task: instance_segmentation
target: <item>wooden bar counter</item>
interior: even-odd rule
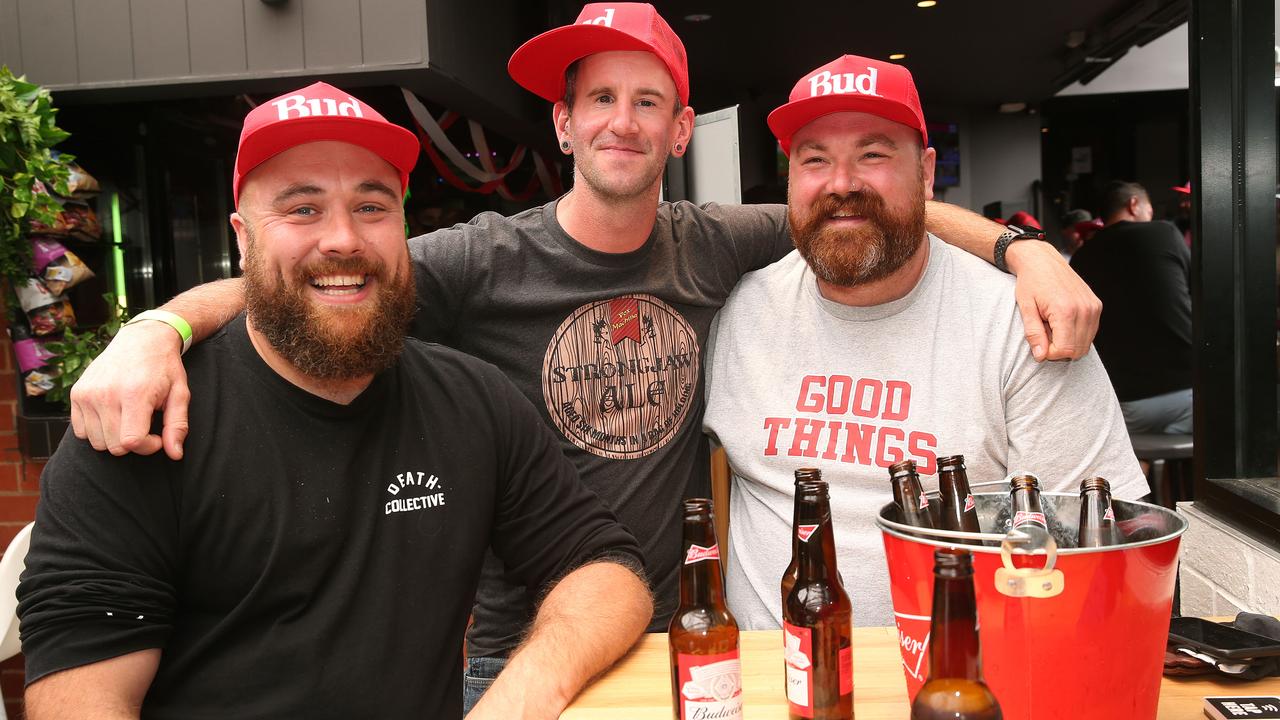
[[[644,636],[630,654],[581,694],[562,716],[565,720],[671,720],[671,682],[666,634],[653,634]],[[855,713],[857,720],[906,720],[909,716],[905,682],[897,642],[897,631],[892,628],[854,628],[854,654]],[[782,641],[780,631],[750,631],[741,633],[741,649],[745,720],[784,720],[788,717],[783,685]],[[1280,695],[1280,677],[1251,682],[1236,682],[1210,675],[1203,678],[1163,679],[1157,720],[1198,720],[1203,718],[1202,697],[1209,695]]]

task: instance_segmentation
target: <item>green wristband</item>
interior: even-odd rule
[[[154,309],[145,311],[133,317],[127,322],[126,326],[142,321],[151,320],[161,322],[173,328],[179,335],[182,341],[182,354],[188,351],[192,342],[192,330],[188,322],[179,315],[165,310]]]

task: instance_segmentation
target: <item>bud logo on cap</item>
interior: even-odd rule
[[[607,8],[604,15],[591,19],[584,20],[578,24],[589,25],[603,25],[608,27],[612,27],[612,21],[614,16],[615,10],[614,8]]]
[[[348,96],[346,101],[342,102],[334,98],[309,98],[301,94],[296,94],[270,102],[277,110],[277,119],[281,121],[294,117],[330,116],[353,117],[362,118],[364,115],[359,102],[355,98]]]
[[[872,96],[878,96],[876,89],[876,80],[878,72],[877,68],[868,68],[866,73],[861,74],[849,73],[842,73],[833,75],[830,71],[823,71],[814,75],[809,78],[810,90],[810,97],[817,97],[822,95],[855,93]]]
[[[927,145],[927,131],[919,98],[910,72],[901,65],[853,55],[845,55],[809,73],[794,85],[787,102],[769,114],[768,123],[784,152],[789,153],[791,138],[794,133],[815,120],[826,115],[843,112],[854,112],[875,115],[904,125],[920,133],[923,144]]]

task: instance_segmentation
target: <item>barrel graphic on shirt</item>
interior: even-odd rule
[[[596,455],[613,459],[632,459],[647,456],[667,444],[681,428],[699,391],[700,351],[695,331],[680,313],[653,295],[633,294],[581,305],[562,323],[549,342],[543,366],[543,393],[549,414],[559,430],[577,446]]]

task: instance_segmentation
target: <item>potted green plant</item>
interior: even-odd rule
[[[52,225],[63,206],[52,193],[68,195],[67,181],[72,156],[52,153],[53,147],[70,136],[55,123],[56,110],[48,90],[13,75],[7,67],[0,65],[0,275],[14,285],[24,283],[30,274],[32,251],[25,234],[29,221],[37,221]]]
[[[54,153],[52,149],[70,135],[56,125],[56,111],[48,90],[14,75],[7,67],[0,66],[0,278],[11,288],[26,284],[32,270],[32,245],[26,234],[31,222],[53,225],[63,207],[57,196],[69,195],[68,182],[72,157],[66,154]],[[65,429],[68,418],[43,411],[28,418],[24,397],[16,419],[21,448],[28,457],[49,457]],[[68,359],[79,368],[73,375],[77,377],[89,360],[84,356],[106,343],[95,342],[101,331],[96,330],[84,335],[69,331],[61,342],[69,352]],[[54,398],[65,404],[71,381],[60,380]],[[12,306],[16,304],[12,290],[0,290]],[[60,369],[60,360],[53,364]]]

